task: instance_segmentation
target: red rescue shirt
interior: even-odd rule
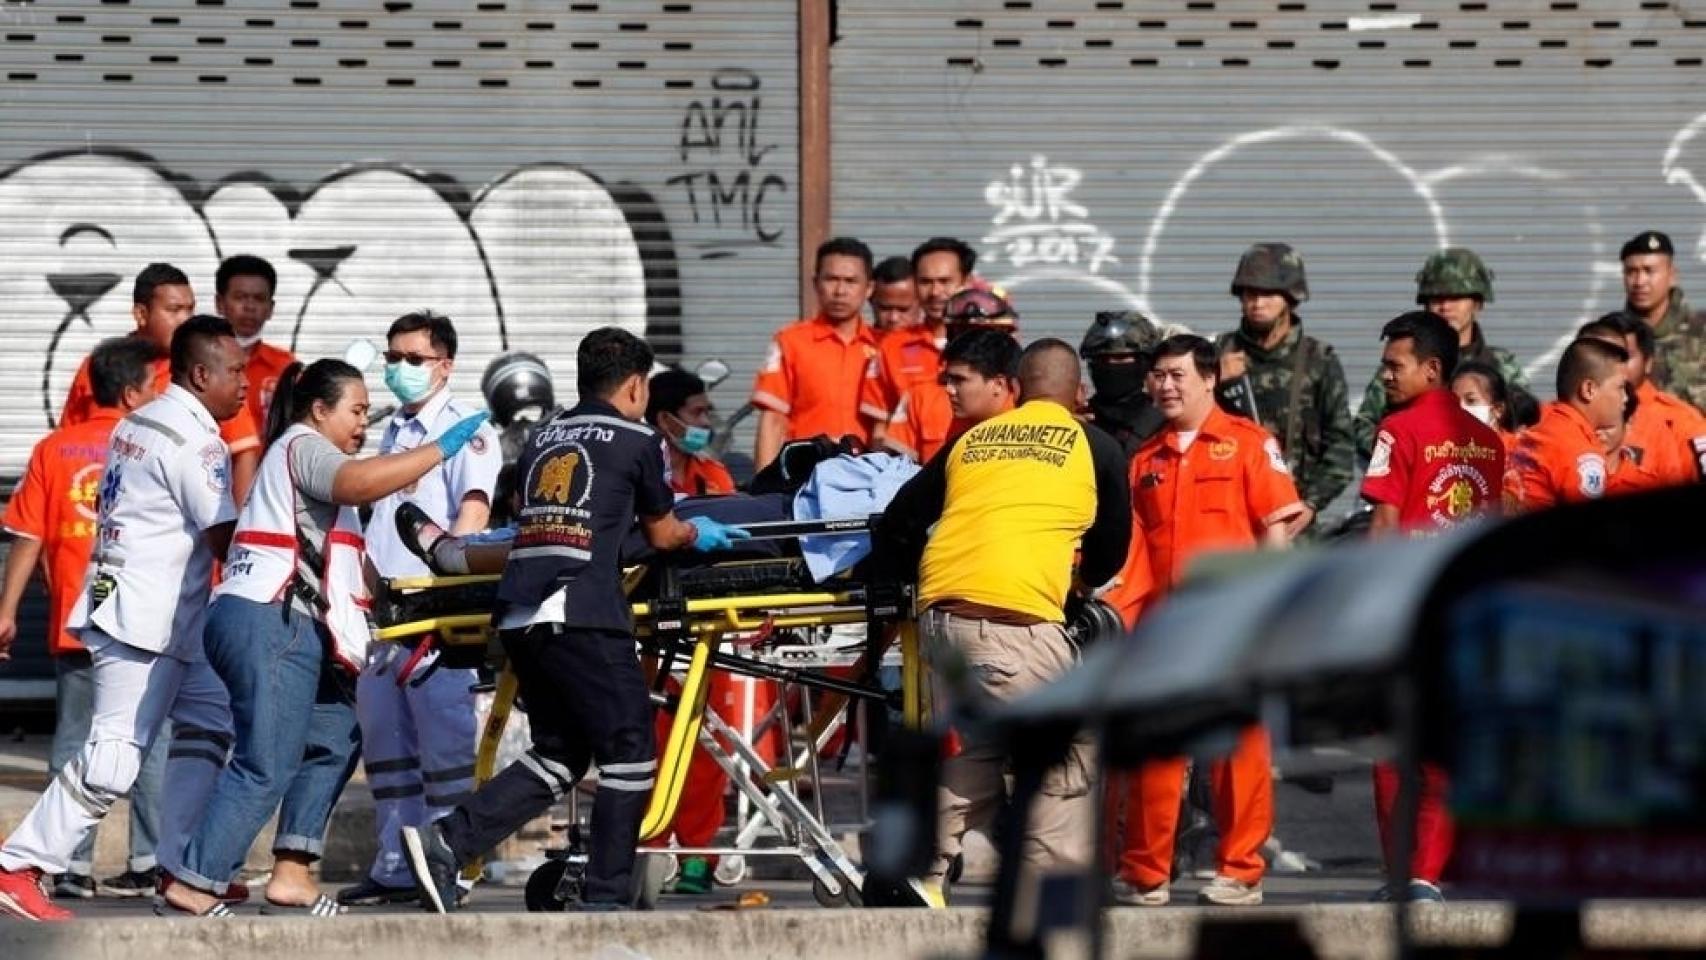
[[[1401,528],[1417,536],[1445,531],[1495,507],[1500,503],[1506,458],[1503,441],[1497,432],[1464,410],[1451,391],[1440,389],[1421,394],[1405,407],[1385,417],[1380,427],[1362,488],[1362,496],[1373,503],[1397,507]]]

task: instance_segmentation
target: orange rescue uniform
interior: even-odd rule
[[[1706,416],[1684,401],[1645,382],[1637,390],[1638,406],[1624,446],[1639,450],[1646,456],[1638,457],[1639,465],[1664,478],[1664,483],[1678,485],[1706,480]],[[1618,492],[1617,475],[1621,470],[1613,473],[1612,492]]]
[[[974,424],[953,415],[952,402],[943,386],[933,379],[912,385],[904,392],[888,424],[882,443],[893,451],[922,463],[927,463]],[[1004,413],[1014,408],[1010,400],[999,412]]]
[[[1191,562],[1208,551],[1256,548],[1263,530],[1301,509],[1302,503],[1276,440],[1257,424],[1215,408],[1188,447],[1171,425],[1145,443],[1131,459],[1130,479],[1135,509],[1133,550],[1146,550],[1148,571],[1161,591],[1179,584]],[[1257,725],[1243,730],[1230,756],[1214,761],[1211,768],[1215,815],[1221,830],[1219,874],[1250,884],[1259,883],[1266,869],[1260,852],[1273,827],[1271,751],[1266,732]],[[1184,757],[1150,761],[1129,778],[1120,869],[1123,878],[1144,890],[1169,883],[1186,767]],[[1142,579],[1142,564],[1128,560],[1126,572]]]
[[[688,455],[681,470],[675,470],[672,465],[670,481],[672,489],[678,494],[685,496],[721,495],[735,493],[734,479],[724,464],[714,459]]]
[[[74,378],[63,407],[59,423],[61,427],[80,424],[92,418],[97,407],[89,374],[89,358],[85,356]],[[233,457],[246,451],[259,449],[261,441],[258,425],[246,405],[232,418],[220,424],[220,435]],[[169,359],[163,358],[154,361],[156,392],[164,393],[171,381]]]
[[[3,525],[12,534],[37,541],[41,546],[40,562],[48,591],[49,653],[58,657],[84,650],[82,644],[62,628],[82,588],[85,570],[94,544],[97,496],[108,455],[110,435],[123,414],[117,408],[93,407],[82,422],[56,429],[35,445],[22,480],[7,505]]]
[[[875,333],[859,319],[852,338],[844,342],[828,319],[820,315],[785,327],[774,336],[766,362],[757,376],[751,400],[754,405],[787,418],[786,440],[808,438],[821,434],[837,439],[848,434],[864,443],[869,443],[873,423],[884,418],[886,411],[860,403],[865,382],[877,378],[878,350]]]
[[[921,384],[935,384],[941,367],[941,358],[946,343],[944,331],[920,324],[915,326],[893,329],[884,333],[879,342],[879,359],[877,376],[864,382],[861,398],[861,408],[880,412],[877,419],[888,419],[895,415],[902,397],[909,388]]]
[[[268,410],[280,377],[285,370],[296,359],[291,352],[264,342],[257,342],[248,350],[245,377],[249,384],[245,404],[257,428],[263,433],[267,422]]]
[[[1610,470],[1603,445],[1586,416],[1568,404],[1553,402],[1544,405],[1540,421],[1523,432],[1509,458],[1504,483],[1505,507],[1511,511],[1526,511],[1602,497],[1607,492]]]

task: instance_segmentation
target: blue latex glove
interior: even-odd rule
[[[747,530],[722,523],[706,516],[694,516],[687,521],[698,531],[693,546],[697,551],[706,552],[731,549],[735,540],[750,539],[751,535]]]
[[[435,440],[443,456],[447,460],[455,456],[475,435],[488,418],[488,411],[481,411],[454,424]]]

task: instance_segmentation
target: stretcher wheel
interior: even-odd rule
[[[670,878],[673,866],[673,858],[666,854],[642,854],[638,855],[636,866],[636,886],[635,905],[642,910],[652,910],[656,908],[664,887]]]
[[[567,899],[560,893],[564,878],[572,865],[565,859],[551,859],[533,871],[530,875],[525,887],[524,897],[526,908],[529,912],[562,912],[566,908]]]
[[[838,908],[848,905],[847,895],[850,889],[847,884],[843,883],[841,892],[831,892],[822,879],[814,877],[812,888],[813,897],[819,905],[828,908]]]
[[[713,875],[715,881],[718,885],[728,887],[736,886],[744,882],[748,878],[750,870],[745,857],[738,854],[721,856]]]

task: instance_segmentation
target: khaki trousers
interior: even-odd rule
[[[935,710],[946,710],[954,698],[984,698],[1001,702],[1013,700],[1058,678],[1076,664],[1077,656],[1061,624],[1014,626],[963,617],[934,609],[926,611],[920,623],[924,654],[930,665]],[[1065,762],[1050,770],[1029,817],[1024,845],[1024,861],[1046,872],[1080,868],[1091,862],[1092,818],[1096,813],[1090,790],[1094,758],[1088,737],[1076,741]],[[988,833],[1004,797],[1007,757],[998,745],[962,734],[960,751],[945,761],[939,799],[939,830],[937,858],[926,880],[942,882],[953,859],[961,852],[964,833],[974,827]]]

